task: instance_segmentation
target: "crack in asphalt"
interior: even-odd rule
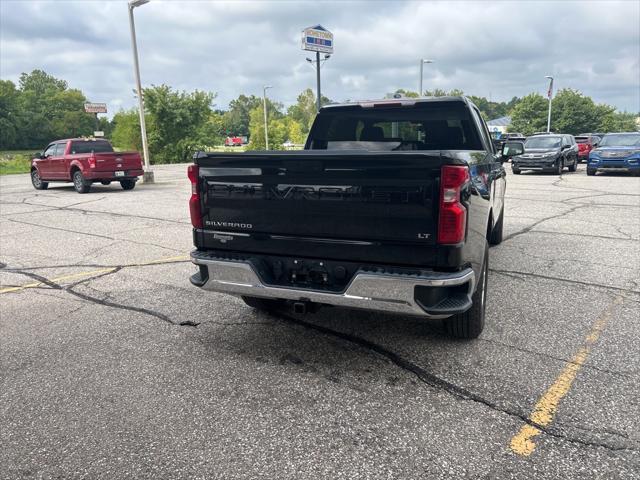
[[[591,205],[587,204],[581,204],[573,206],[566,211],[549,217],[546,217],[537,221],[518,231],[504,237],[503,242],[510,240],[518,236],[526,234],[530,232],[537,226],[542,223],[547,221],[561,218],[572,213],[577,210],[581,208],[585,208]],[[557,203],[563,203],[562,201]]]
[[[147,246],[152,246],[175,252],[182,251],[180,250],[149,242],[139,242],[134,240],[128,239],[111,237],[109,236],[91,233],[57,227],[12,219],[8,218],[7,220],[14,223],[23,224],[43,228],[49,230],[56,230],[81,235],[100,238],[118,242],[125,242]]]
[[[561,439],[569,442],[591,447],[601,447],[610,451],[637,451],[637,449],[626,446],[612,445],[604,442],[579,439],[555,431],[530,420],[528,416],[519,412],[500,406],[476,393],[441,378],[426,370],[391,350],[381,345],[358,336],[301,320],[281,312],[273,312],[275,317],[309,330],[314,330],[328,336],[340,339],[382,356],[401,369],[413,375],[421,382],[437,390],[445,391],[457,398],[481,404],[493,410],[515,418],[527,424],[540,430],[549,436]]]
[[[479,337],[477,340],[504,347],[509,349],[550,359],[565,363],[570,363],[575,364],[574,360],[552,355],[551,354],[529,349],[487,338]],[[580,366],[583,368],[593,370],[626,379],[628,380],[634,378],[629,373],[606,369],[585,363]]]
[[[82,202],[73,204],[66,206],[53,206],[27,202],[25,197],[22,202],[17,202],[3,201],[4,204],[12,204],[17,205],[24,204],[39,207],[46,207],[46,210],[42,210],[39,212],[54,211],[74,211],[92,215],[105,215],[119,217],[144,219],[182,225],[189,225],[190,222],[150,216],[129,214],[96,210],[87,210],[79,208],[74,208],[74,205],[80,205],[87,202]],[[3,216],[21,215],[28,212],[18,212],[6,214]]]
[[[520,275],[524,277],[529,276],[537,278],[562,282],[577,285],[587,286],[591,287],[624,292],[635,294],[640,294],[640,290],[636,290],[595,283],[569,279],[527,272],[496,269],[490,268],[489,271],[492,272],[505,275]]]

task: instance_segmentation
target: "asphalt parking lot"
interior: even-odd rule
[[[467,342],[448,339],[436,323],[331,308],[303,317],[257,313],[235,298],[200,291],[189,284],[191,236],[187,205],[189,188],[184,165],[157,167],[155,185],[140,185],[127,193],[118,186],[95,185],[91,194],[77,195],[70,185],[51,185],[47,191],[34,191],[26,174],[0,177],[0,478],[549,478],[640,478],[640,179],[619,175],[587,177],[582,164],[576,174],[508,176],[504,243],[491,249],[487,328],[479,340]]]

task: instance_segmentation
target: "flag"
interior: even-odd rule
[[[553,91],[553,79],[550,79],[550,82],[548,91],[547,95],[549,99],[551,99]]]

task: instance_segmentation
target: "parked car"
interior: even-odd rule
[[[224,145],[226,146],[239,147],[243,146],[246,142],[246,137],[236,136],[232,136],[234,137],[226,137]]]
[[[587,175],[594,175],[599,171],[624,171],[629,172],[635,175],[640,175],[640,132],[629,132],[627,133],[613,133],[604,135],[597,148],[592,150],[589,155],[589,161],[587,167]]]
[[[582,161],[588,161],[590,151],[597,146],[601,139],[602,138],[597,136],[591,135],[587,135],[583,136],[576,136],[575,140],[578,146],[578,163],[582,163]]]
[[[524,144],[525,152],[521,155],[512,157],[512,172],[515,174],[520,174],[522,170],[531,170],[556,173],[560,175],[566,166],[570,172],[575,172],[577,168],[578,158],[578,148],[575,140],[572,135],[560,134],[548,134],[529,137]]]
[[[481,334],[485,320],[489,244],[499,244],[503,239],[505,176],[502,155],[494,150],[488,130],[477,107],[463,96],[413,99],[395,99],[324,106],[315,119],[303,151],[224,153],[198,153],[188,171],[193,193],[189,202],[195,248],[190,257],[198,267],[190,282],[203,289],[239,296],[251,307],[267,311],[289,305],[300,314],[324,304],[443,320],[450,335],[471,339]],[[515,142],[504,145],[511,155],[524,152],[523,143]]]
[[[98,182],[108,186],[112,181],[118,181],[124,190],[130,190],[134,188],[139,177],[143,174],[141,157],[138,152],[116,152],[108,141],[100,139],[75,138],[55,141],[51,143],[38,155],[31,162],[31,178],[34,188],[41,190],[47,189],[50,182],[73,182],[74,189],[79,193],[88,193],[93,182]]]
[[[516,141],[523,142],[527,139],[523,134],[519,133],[511,132],[507,133],[493,132],[492,137],[495,148],[499,151],[501,150],[504,144],[508,141]]]
[[[507,141],[520,141],[524,142],[526,140],[526,136],[521,133],[510,132],[502,135],[501,139],[503,139]]]

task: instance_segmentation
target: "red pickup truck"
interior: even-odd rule
[[[31,178],[34,189],[43,190],[48,187],[49,182],[72,182],[77,193],[89,193],[92,183],[97,182],[108,185],[113,181],[118,181],[124,190],[130,190],[134,188],[139,176],[143,175],[141,156],[136,152],[115,152],[108,141],[101,139],[77,138],[53,141],[31,163]]]

